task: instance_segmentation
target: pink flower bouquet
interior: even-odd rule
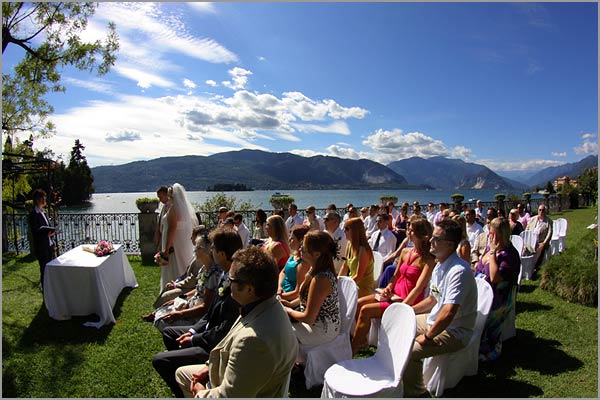
[[[111,242],[104,240],[103,240],[99,242],[94,251],[95,255],[100,256],[98,257],[104,256],[110,254],[114,251],[114,248]]]

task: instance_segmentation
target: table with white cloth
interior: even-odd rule
[[[100,257],[83,249],[82,244],[46,264],[44,280],[44,300],[50,317],[56,320],[64,320],[69,319],[73,316],[84,316],[95,313],[101,317],[99,322],[87,322],[83,325],[99,328],[115,321],[112,309],[123,288],[138,286],[134,273],[121,245],[114,245],[115,250],[112,254]]]

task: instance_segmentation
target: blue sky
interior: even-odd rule
[[[121,45],[116,64],[108,75],[97,77],[68,68],[62,73],[67,93],[50,95],[58,134],[50,139],[37,141],[36,147],[48,146],[66,159],[76,137],[82,141],[90,166],[113,165],[164,156],[203,155],[245,148],[310,155],[321,154],[350,158],[368,158],[384,164],[413,156],[429,157],[439,155],[485,164],[495,171],[510,171],[511,175],[535,172],[545,167],[576,161],[598,151],[598,3],[101,3],[84,37],[99,37],[109,21],[115,21]],[[3,73],[23,55],[14,45],[4,53]]]

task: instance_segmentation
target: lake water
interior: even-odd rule
[[[349,202],[357,206],[366,206],[380,202],[379,198],[383,195],[393,195],[398,197],[400,203],[405,201],[411,203],[417,199],[422,206],[431,201],[435,203],[446,202],[451,203],[451,194],[458,193],[464,195],[466,202],[470,199],[480,199],[484,201],[494,201],[494,195],[498,193],[515,193],[519,195],[523,194],[517,191],[512,192],[493,190],[288,190],[280,193],[292,196],[299,208],[304,208],[310,205],[320,208],[326,208],[328,204],[333,203],[341,209]],[[139,197],[156,197],[156,192],[146,192],[144,193],[103,193],[93,194],[91,202],[86,206],[61,208],[61,212],[102,213],[122,213],[139,212],[134,202]],[[272,209],[269,200],[274,191],[259,190],[244,192],[224,192],[228,196],[232,196],[239,201],[249,201],[257,208],[262,208],[268,210]],[[195,191],[187,193],[189,200],[193,203],[201,204],[216,194],[215,192]],[[538,194],[532,194],[532,198],[543,197]]]

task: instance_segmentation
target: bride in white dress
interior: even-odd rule
[[[168,264],[161,267],[160,291],[169,282],[176,279],[183,274],[194,256],[194,247],[190,239],[193,227],[198,225],[198,221],[193,208],[187,198],[185,188],[181,185],[176,183],[168,189],[169,207],[161,219],[161,252],[168,256]]]

